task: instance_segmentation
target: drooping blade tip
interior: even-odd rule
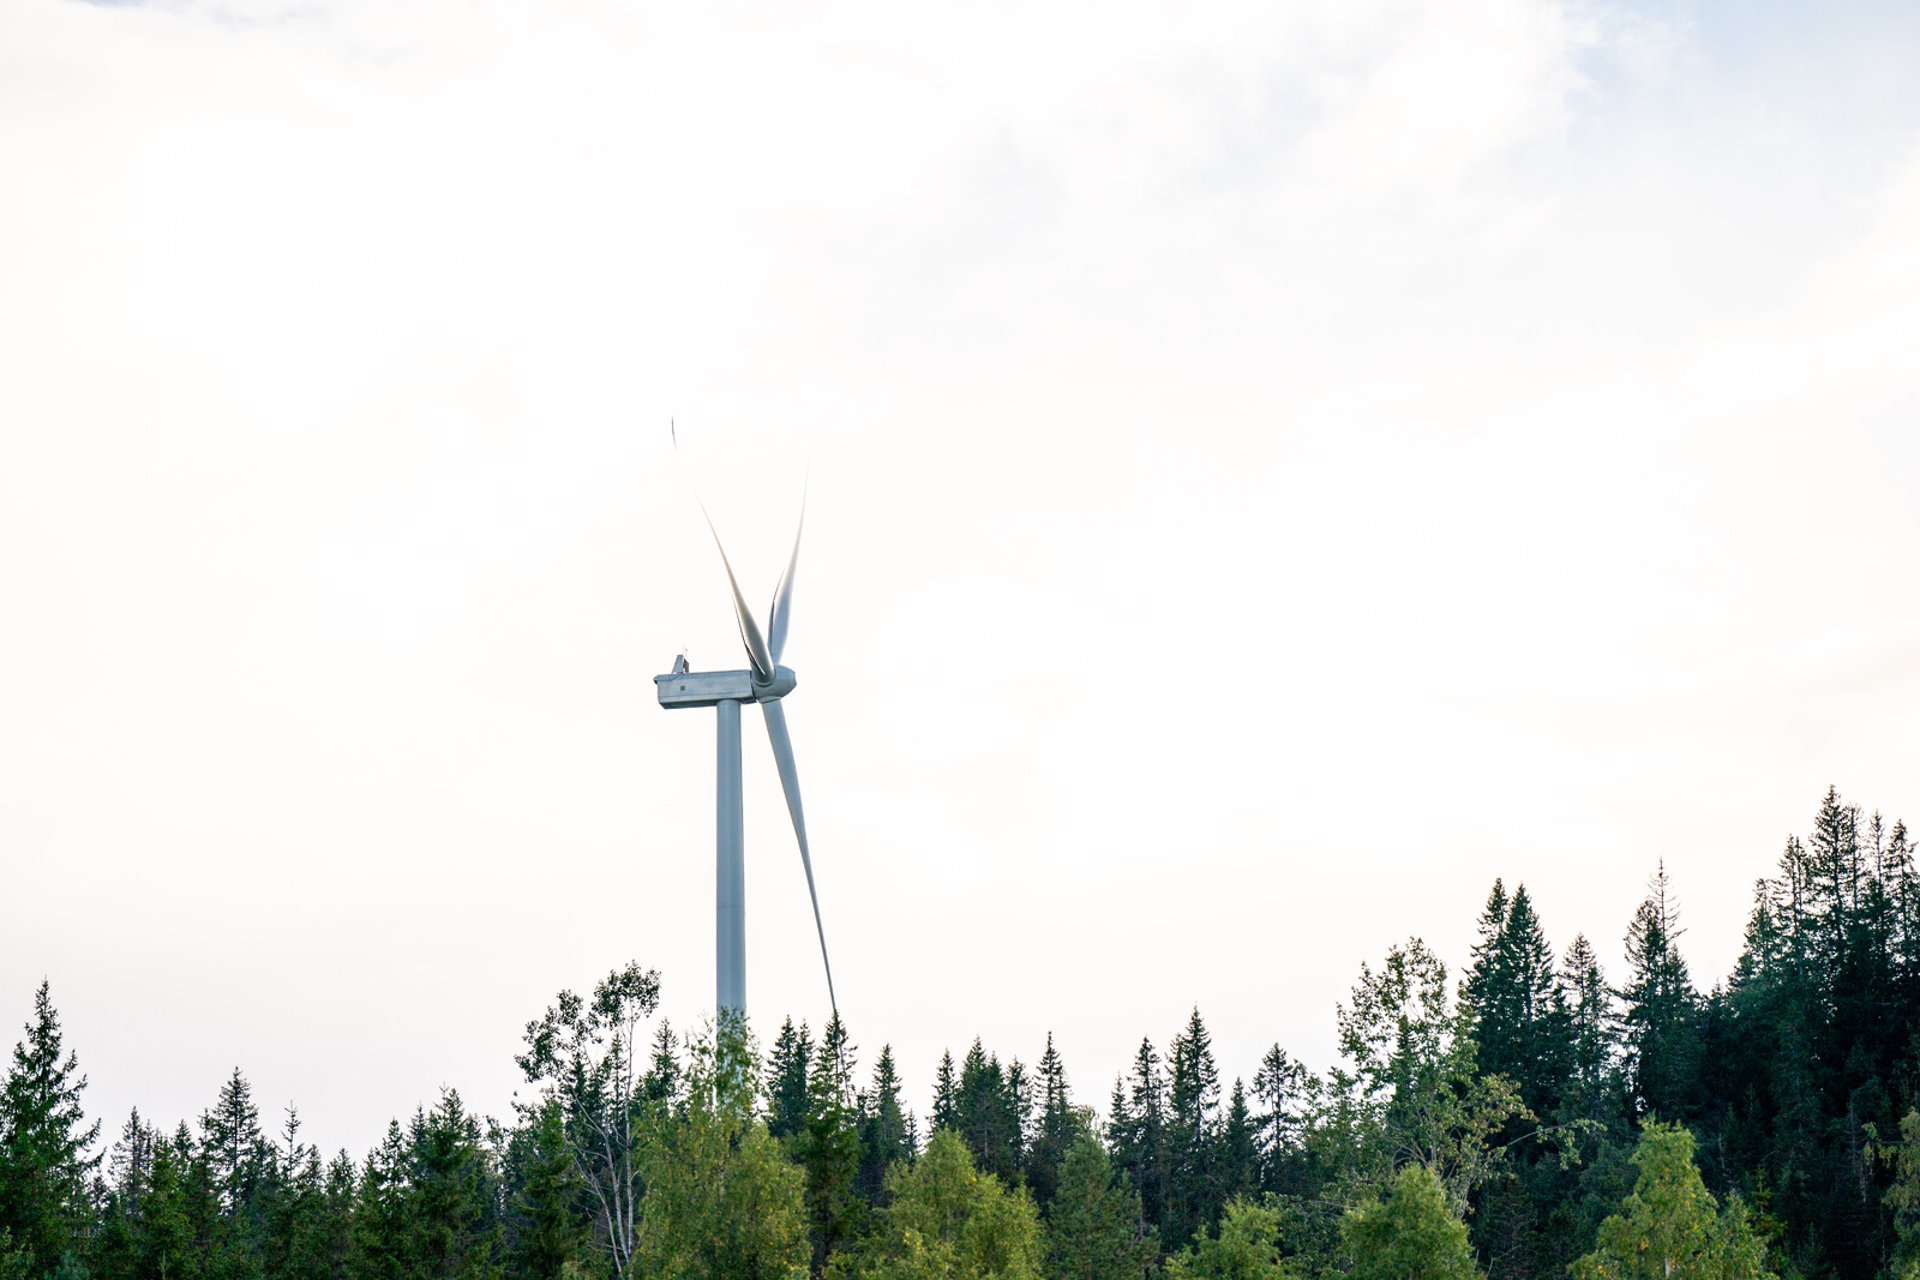
[[[762,702],[763,715],[801,854],[820,945],[831,1005],[837,1014],[837,1004],[823,924],[811,862],[797,773],[790,737],[780,700]]]

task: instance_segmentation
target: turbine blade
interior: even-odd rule
[[[776,588],[769,615],[769,644],[771,656],[775,663],[779,662],[783,652],[790,622],[793,585],[804,524],[806,505],[806,485],[803,481],[803,494],[799,520],[789,562]]]
[[[792,820],[806,876],[829,989],[830,1005],[837,1014],[837,1008],[830,966],[804,822],[800,790],[791,742],[781,701],[776,699],[761,703],[770,742]]]
[[[713,521],[696,486],[689,478],[689,485],[719,551],[732,593],[739,630],[751,664],[757,676],[763,680],[772,679],[775,661],[746,602]],[[676,454],[678,454],[677,427],[670,418],[670,429]]]

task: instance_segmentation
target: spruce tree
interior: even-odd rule
[[[1032,1142],[1026,1154],[1025,1177],[1037,1204],[1044,1212],[1051,1202],[1058,1181],[1061,1162],[1081,1130],[1072,1107],[1066,1072],[1050,1031],[1038,1068],[1039,1113]]]
[[[1266,1052],[1254,1077],[1254,1094],[1257,1104],[1253,1117],[1254,1140],[1260,1167],[1260,1186],[1266,1190],[1301,1195],[1306,1191],[1297,1175],[1304,1153],[1302,1138],[1305,1108],[1316,1084],[1303,1065],[1293,1059],[1276,1043]]]
[[[500,1220],[498,1172],[477,1118],[466,1110],[457,1092],[446,1088],[435,1108],[417,1118],[409,1156],[413,1177],[408,1198],[418,1241],[417,1264],[420,1275],[437,1280],[494,1280],[501,1272],[502,1225]]]
[[[1260,1189],[1260,1176],[1253,1119],[1243,1081],[1236,1077],[1231,1088],[1218,1146],[1214,1192],[1221,1202],[1237,1197],[1256,1196]]]
[[[861,1143],[860,1169],[857,1184],[861,1196],[870,1206],[877,1203],[884,1187],[886,1172],[894,1163],[911,1159],[914,1150],[909,1120],[901,1105],[901,1083],[890,1046],[884,1044],[875,1065],[870,1088],[859,1097],[859,1127]]]
[[[1574,1118],[1598,1120],[1611,1115],[1614,1089],[1611,1028],[1613,1020],[1612,997],[1591,944],[1583,934],[1576,935],[1564,955],[1559,976],[1562,1006],[1567,1010],[1570,1054],[1567,1073],[1570,1113]]]
[[[798,1133],[804,1124],[808,1106],[808,1074],[813,1054],[811,1037],[804,1021],[797,1028],[789,1016],[784,1022],[769,1054],[766,1072],[767,1122],[770,1133],[777,1138],[789,1139]]]
[[[950,1051],[944,1051],[937,1069],[933,1101],[929,1124],[932,1132],[943,1130],[958,1130],[958,1081],[953,1060]]]
[[[566,1135],[563,1111],[557,1102],[549,1101],[532,1114],[526,1128],[515,1136],[520,1150],[517,1182],[510,1213],[512,1240],[509,1255],[513,1273],[524,1280],[561,1280],[583,1274],[590,1244],[590,1222],[579,1210],[586,1187],[575,1166],[574,1156]]]
[[[1215,1149],[1218,1143],[1219,1080],[1209,1034],[1196,1006],[1185,1028],[1175,1037],[1169,1051],[1170,1070],[1166,1132],[1166,1210],[1161,1231],[1168,1250],[1179,1250],[1214,1218],[1220,1206],[1215,1194]]]
[[[1123,1085],[1117,1081],[1110,1139],[1114,1160],[1140,1194],[1145,1221],[1159,1230],[1166,1217],[1166,1081],[1160,1058],[1149,1039],[1143,1038],[1135,1057],[1133,1069]]]
[[[250,1086],[237,1066],[220,1090],[214,1107],[201,1115],[201,1148],[223,1213],[235,1219],[251,1213],[265,1155],[257,1108],[252,1100]]]
[[[1663,862],[1651,882],[1649,897],[1637,909],[1625,942],[1630,975],[1626,986],[1618,994],[1622,1007],[1620,1022],[1626,1069],[1636,1116],[1682,1119],[1693,1113],[1696,1094],[1699,1046],[1699,1000],[1676,944],[1681,932]]]
[[[791,1147],[806,1176],[805,1198],[815,1274],[823,1272],[830,1258],[856,1234],[866,1204],[858,1191],[861,1151],[853,1089],[853,1047],[836,1011],[825,1028],[809,1072],[807,1113]]]
[[[87,1124],[80,1101],[87,1079],[79,1073],[76,1054],[64,1050],[58,1016],[44,980],[35,993],[33,1017],[25,1026],[26,1037],[16,1045],[0,1099],[0,1231],[24,1257],[32,1274],[38,1276],[55,1271],[64,1255],[75,1249],[91,1215],[88,1181],[100,1163],[99,1153],[88,1154],[99,1135],[99,1123]]]

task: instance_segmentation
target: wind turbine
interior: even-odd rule
[[[712,519],[696,489],[695,496],[718,550],[732,593],[737,621],[750,666],[746,670],[691,672],[683,655],[671,673],[655,677],[658,701],[663,708],[713,707],[717,718],[716,893],[716,1004],[720,1018],[745,1014],[744,850],[740,712],[743,703],[759,703],[803,862],[832,1005],[837,1010],[806,831],[796,766],[781,699],[796,687],[794,671],[779,664],[789,629],[794,578],[805,514],[805,494],[790,559],[775,589],[764,636],[747,604]]]

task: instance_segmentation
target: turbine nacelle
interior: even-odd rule
[[[752,669],[706,672],[681,671],[655,677],[658,700],[663,708],[713,707],[724,701],[743,702],[772,702],[792,692],[797,682],[794,672],[785,666],[775,665],[772,679],[762,682]]]

